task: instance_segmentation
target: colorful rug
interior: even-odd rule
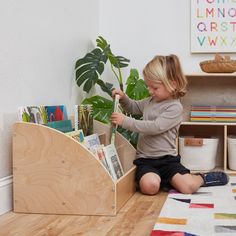
[[[236,235],[236,176],[231,176],[228,184],[224,186],[210,187],[203,187],[193,194],[181,194],[174,190],[170,191],[159,216],[152,231],[151,236],[210,236],[214,235],[219,236],[227,236]]]

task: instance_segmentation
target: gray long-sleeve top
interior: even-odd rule
[[[125,111],[131,114],[143,114],[143,120],[137,120],[133,118],[125,116],[122,126],[124,128],[139,133],[139,137],[137,147],[137,157],[150,158],[157,158],[166,155],[177,155],[176,144],[176,140],[181,121],[182,121],[182,115],[183,109],[182,105],[178,99],[172,99],[166,100],[159,102],[154,101],[151,97],[138,101],[132,100],[125,96],[120,102]]]

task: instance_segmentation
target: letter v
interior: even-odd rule
[[[204,42],[206,37],[204,36],[202,39],[198,36],[197,38],[200,45],[201,46],[202,46]]]

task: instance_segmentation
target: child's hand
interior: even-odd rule
[[[124,92],[119,89],[113,89],[112,92],[112,97],[114,98],[116,94],[119,94],[121,100],[122,99],[123,99],[125,95]]]
[[[124,118],[124,114],[116,112],[113,112],[111,116],[111,122],[115,125],[122,125]]]

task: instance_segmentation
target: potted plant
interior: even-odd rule
[[[111,70],[115,77],[121,90],[124,91],[124,87],[122,73],[122,68],[127,67],[129,64],[130,60],[122,56],[116,56],[112,51],[110,45],[101,35],[96,40],[96,48],[90,52],[86,54],[83,58],[77,59],[75,67],[75,78],[76,82],[79,87],[83,86],[83,90],[88,93],[95,85],[100,86],[101,90],[107,94],[111,97],[111,91],[114,85],[103,81],[101,77],[104,71],[105,65],[110,65]],[[113,100],[100,96],[93,96],[83,100],[81,104],[93,104],[93,111],[94,119],[98,120],[104,123],[110,123],[110,117],[113,110]],[[126,83],[126,88],[125,92],[131,99],[139,100],[148,96],[149,94],[146,86],[143,80],[139,78],[139,72],[135,69],[131,69],[128,77]],[[126,131],[119,129],[129,140],[133,133]]]

